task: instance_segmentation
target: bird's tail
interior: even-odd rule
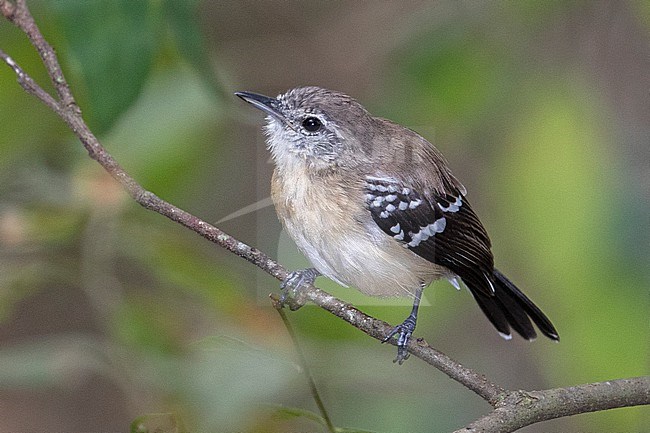
[[[537,335],[531,321],[535,323],[542,334],[553,340],[559,340],[558,334],[552,323],[540,309],[507,278],[499,271],[495,269],[493,276],[494,295],[490,296],[483,291],[470,289],[480,308],[504,338],[511,339],[511,328],[527,340],[533,340]]]

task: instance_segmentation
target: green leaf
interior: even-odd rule
[[[184,1],[172,0],[163,0],[161,5],[163,15],[175,44],[179,55],[185,58],[200,74],[205,83],[210,86],[215,93],[220,94],[219,89],[214,85],[217,81],[207,53],[208,53],[204,41],[197,17],[197,9],[201,0],[188,0]]]
[[[276,406],[274,413],[275,416],[285,420],[288,420],[296,418],[302,418],[310,420],[323,426],[327,425],[323,417],[316,413],[305,409],[293,407],[280,406]]]
[[[274,415],[279,418],[285,420],[289,420],[299,418],[310,420],[325,427],[327,426],[327,424],[322,416],[312,411],[300,408],[281,406],[274,406],[275,408]],[[339,433],[373,433],[368,430],[362,430],[351,428],[345,428],[335,427],[335,431]]]
[[[210,135],[214,128],[215,121],[219,116],[219,106],[192,68],[176,66],[154,71],[151,75],[140,97],[109,133],[103,137],[103,141],[117,159],[124,162],[127,170],[139,180],[141,184],[170,200],[174,201],[173,190],[179,193],[177,200],[187,195],[187,191],[198,179],[197,174],[201,166],[199,162],[206,159],[206,151],[214,157],[216,150]],[[189,171],[187,167],[196,167]]]
[[[106,132],[117,119],[135,100],[143,87],[152,65],[152,60],[159,41],[155,33],[155,17],[149,2],[125,0],[101,1],[62,0],[52,3],[55,16],[63,29],[69,47],[59,50],[66,55],[71,67],[86,89],[88,102],[84,106],[91,127],[98,133]],[[78,88],[80,83],[73,79],[73,84]]]

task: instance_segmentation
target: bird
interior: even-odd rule
[[[271,197],[281,224],[313,267],[291,272],[282,284],[284,302],[289,291],[313,282],[322,275],[346,287],[353,287],[367,295],[383,297],[407,297],[413,300],[412,311],[403,322],[393,328],[384,341],[396,338],[397,354],[395,361],[401,364],[409,357],[408,345],[416,326],[419,307],[423,291],[433,280],[446,279],[459,290],[464,283],[485,315],[503,338],[512,339],[512,329],[528,341],[536,338],[535,324],[541,333],[552,340],[559,341],[559,334],[549,319],[522,291],[494,266],[490,238],[467,198],[467,190],[452,173],[446,160],[436,147],[416,132],[384,118],[373,116],[355,99],[343,93],[314,86],[292,88],[274,98],[245,90],[234,94],[264,113],[266,142],[275,166],[271,182]]]

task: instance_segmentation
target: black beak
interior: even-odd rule
[[[277,99],[262,95],[250,92],[242,91],[234,94],[267,114],[272,116],[284,123],[286,123],[286,119],[280,110],[280,104]]]

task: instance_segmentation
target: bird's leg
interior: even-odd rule
[[[280,286],[281,288],[280,304],[283,306],[288,305],[291,310],[294,311],[298,309],[306,303],[302,290],[305,285],[312,285],[317,277],[321,275],[319,271],[314,268],[301,269],[290,273]]]
[[[412,310],[408,317],[399,325],[392,329],[388,336],[382,341],[385,342],[391,339],[394,335],[398,334],[397,345],[398,351],[397,356],[394,361],[401,365],[409,356],[407,349],[407,346],[411,336],[415,329],[416,325],[418,311],[422,293],[424,289],[424,285],[421,285],[416,292]]]

